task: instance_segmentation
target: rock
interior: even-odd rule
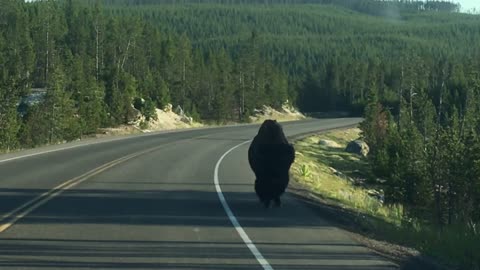
[[[380,178],[377,178],[376,181],[377,183],[384,184],[388,181]]]
[[[366,184],[365,183],[366,179],[364,178],[358,177],[354,177],[356,178],[352,178],[352,182],[356,185],[358,186],[362,186]]]
[[[183,110],[180,105],[178,105],[175,110],[174,112],[179,115],[183,117],[185,114]]]
[[[190,117],[183,115],[180,120],[185,123],[187,124],[191,124],[193,123],[193,119],[194,118]]]
[[[137,122],[141,121],[143,115],[142,115],[141,111],[137,109],[132,105],[131,106],[127,113],[127,123],[130,125],[132,125],[136,123]]]
[[[353,140],[355,141],[351,141],[347,146],[345,150],[346,152],[353,153],[364,156],[365,157],[367,156],[369,152],[369,148],[368,146],[364,141],[360,140]]]
[[[341,146],[337,143],[335,141],[324,139],[323,139],[319,141],[319,144],[330,148],[340,148]]]
[[[360,159],[354,156],[350,156],[349,155],[348,160],[353,161],[359,161]]]
[[[291,112],[288,107],[284,106],[282,106],[279,112],[282,113],[287,114],[291,114]]]
[[[254,109],[254,114],[263,114],[263,111],[260,109]]]
[[[172,112],[173,106],[172,104],[168,103],[163,109],[164,112]]]
[[[367,194],[372,197],[376,199],[382,203],[384,202],[384,196],[383,191],[373,190],[367,190]]]
[[[330,158],[333,159],[337,160],[338,161],[342,161],[345,159],[341,156],[337,155],[330,155]]]
[[[264,105],[263,105],[261,110],[263,115],[266,116],[272,116],[274,112],[274,109],[268,106]]]

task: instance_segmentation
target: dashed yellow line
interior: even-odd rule
[[[3,215],[0,219],[0,233],[4,232],[20,220],[36,209],[65,191],[87,180],[92,177],[101,173],[115,166],[134,158],[157,150],[164,147],[181,142],[191,140],[196,138],[191,138],[187,139],[179,140],[172,143],[162,145],[142,151],[137,152],[120,158],[105,164],[79,176],[66,181],[50,190],[27,202],[6,214]]]

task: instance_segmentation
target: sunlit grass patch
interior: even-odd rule
[[[472,223],[469,228],[448,226],[438,228],[427,223],[408,218],[406,211],[402,205],[387,205],[383,203],[382,196],[384,187],[376,181],[370,170],[368,162],[364,157],[343,151],[349,142],[358,138],[360,130],[356,129],[334,131],[306,138],[295,143],[296,159],[291,171],[293,179],[305,186],[312,192],[320,197],[327,204],[350,210],[358,216],[354,224],[360,224],[362,228],[368,228],[369,234],[390,242],[412,247],[424,254],[429,255],[444,263],[456,265],[458,269],[467,269],[480,270],[480,225]],[[320,140],[332,140],[341,147],[330,147],[320,144]]]
[[[349,142],[358,138],[360,129],[349,129],[347,130],[338,130],[319,135],[306,138],[297,142],[295,145],[297,153],[296,160],[293,166],[293,176],[295,180],[310,187],[312,191],[320,195],[327,200],[339,206],[357,211],[364,214],[380,217],[386,221],[395,224],[401,224],[404,209],[400,206],[385,206],[381,200],[382,192],[366,185],[358,185],[358,182],[365,181],[366,178],[371,177],[368,165],[364,158],[354,154],[343,151]],[[330,140],[336,142],[342,148],[332,148],[318,143],[322,140]],[[378,197],[372,196],[377,193]]]

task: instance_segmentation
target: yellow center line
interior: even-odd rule
[[[81,175],[68,180],[48,191],[25,203],[4,215],[0,218],[0,222],[6,222],[0,225],[0,233],[4,232],[21,219],[36,209],[68,189],[70,189],[94,176],[99,174],[115,166],[134,158],[160,149],[178,143],[200,138],[205,136],[196,137],[180,140],[165,144],[149,149],[137,152],[117,159],[109,162]]]

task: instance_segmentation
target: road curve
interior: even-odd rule
[[[286,194],[283,208],[266,210],[260,206],[253,192],[253,176],[249,169],[246,157],[248,143],[240,144],[252,138],[257,133],[258,125],[192,130],[85,142],[49,147],[0,156],[0,269],[325,269],[397,269],[397,266],[350,239],[348,234],[330,224],[300,202]],[[284,131],[289,136],[356,124],[360,119],[324,119],[284,123]]]

